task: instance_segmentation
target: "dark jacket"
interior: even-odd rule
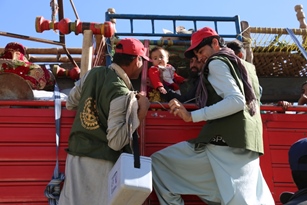
[[[264,153],[263,147],[262,134],[262,123],[260,113],[260,103],[259,82],[256,73],[252,64],[242,61],[247,71],[252,83],[252,87],[257,98],[257,111],[252,117],[248,110],[247,106],[245,106],[245,109],[231,115],[213,120],[208,120],[200,132],[197,138],[189,141],[195,143],[209,143],[213,138],[217,136],[221,136],[226,142],[230,147],[239,148],[244,148],[262,154]],[[216,56],[206,60],[209,62],[212,60],[220,60],[226,63],[228,66],[232,75],[241,91],[244,93],[243,83],[241,74],[238,68],[238,65],[232,64],[228,58],[223,56]],[[206,106],[212,105],[222,100],[222,98],[218,95],[213,87],[210,83],[207,77],[208,73],[204,73],[204,83],[207,89],[208,93],[208,98]],[[204,68],[205,70],[209,70],[207,63]]]
[[[285,205],[307,205],[307,188],[303,189],[302,189],[294,193],[285,192],[281,194],[280,199],[281,203]]]
[[[118,77],[115,71],[106,67],[97,67],[90,70],[82,88],[82,93],[72,128],[70,134],[67,153],[76,156],[83,156],[116,162],[122,151],[115,151],[108,146],[107,134],[109,113],[110,109],[110,103],[116,98],[127,94],[129,90],[122,79]],[[130,145],[126,145],[123,150],[129,150]]]

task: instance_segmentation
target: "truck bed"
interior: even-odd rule
[[[0,204],[21,205],[21,204],[34,205],[48,205],[47,199],[44,195],[44,191],[52,176],[55,165],[56,155],[54,107],[52,105],[53,102],[39,102],[34,106],[29,106],[26,102],[24,107],[20,102],[15,106],[6,106],[11,103],[1,101],[0,107]],[[261,167],[265,178],[277,204],[279,204],[279,195],[284,191],[295,191],[296,189],[292,181],[287,154],[290,145],[300,138],[306,137],[307,130],[306,125],[307,119],[307,115],[303,114],[283,114],[274,112],[280,108],[272,106],[263,106],[262,109],[274,109],[266,114],[262,114],[263,126],[263,135],[265,150],[265,154],[260,157]],[[179,118],[172,115],[166,110],[157,108],[157,104],[152,104],[149,112],[139,131],[140,135],[140,146],[142,155],[149,156],[154,152],[174,143],[196,137],[201,127],[206,122],[200,123],[186,123]],[[67,145],[70,129],[76,112],[67,110],[63,105],[62,109],[60,135],[60,148],[59,155],[60,171],[64,173],[66,154],[65,149]],[[184,196],[187,205],[199,205],[204,203],[194,196]],[[159,204],[154,192],[153,192],[144,204]]]

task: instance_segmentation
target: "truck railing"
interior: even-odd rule
[[[54,101],[49,100],[45,101],[37,100],[33,100],[29,101],[25,100],[1,100],[0,103],[0,109],[3,108],[37,108],[41,109],[46,108],[53,108],[55,105]],[[307,113],[307,107],[302,105],[298,105],[289,107],[286,109],[284,109],[280,106],[275,105],[271,104],[273,105],[262,105],[261,104],[260,109],[265,115],[265,111],[269,111],[270,114],[275,113],[284,113],[291,112],[289,113],[303,112]],[[152,102],[150,106],[150,110],[155,110],[168,111],[170,106],[166,103],[158,103]],[[185,108],[188,110],[194,110],[198,108],[195,104],[185,104]],[[63,101],[61,103],[61,107],[65,108],[67,102]]]
[[[240,32],[241,32],[239,16],[238,15],[231,17],[219,17],[189,16],[167,15],[154,15],[120,14],[115,14],[115,9],[109,9],[105,14],[105,20],[108,21],[113,22],[115,26],[119,23],[118,20],[124,20],[121,22],[126,23],[123,27],[128,27],[129,32],[118,31],[115,28],[115,38],[107,38],[107,48],[106,65],[111,64],[112,53],[112,49],[115,43],[121,38],[129,36],[136,37],[141,40],[148,49],[153,45],[157,45],[161,46],[163,45],[174,46],[172,45],[181,46],[187,49],[190,44],[190,38],[192,32],[188,33],[190,34],[177,32],[177,26],[182,26],[188,23],[192,24],[193,30],[196,31],[199,27],[201,23],[207,26],[211,23],[211,27],[213,27],[217,32],[221,31],[221,32],[218,34],[224,38],[240,39]],[[141,80],[141,86],[140,91],[146,93],[146,83],[148,62],[144,62],[143,70]],[[172,33],[165,33],[157,31],[157,25],[162,23],[171,22],[172,26]],[[150,25],[150,30],[142,29],[142,32],[135,32],[135,25],[137,21],[144,21]],[[225,32],[222,32],[219,23],[224,23],[227,22],[233,24],[231,28]],[[163,37],[175,37],[179,40],[163,40]],[[153,37],[160,37],[160,39],[149,39]],[[127,21],[129,22],[127,26]]]
[[[183,21],[188,22],[192,22],[193,26],[193,30],[196,31],[198,28],[197,24],[200,22],[211,22],[214,24],[214,28],[218,33],[219,31],[218,23],[223,22],[233,22],[235,26],[236,33],[230,34],[221,34],[222,37],[227,38],[237,38],[237,34],[241,32],[239,16],[237,15],[233,17],[225,17],[203,16],[190,16],[168,15],[142,15],[132,14],[134,15],[128,14],[118,14],[106,12],[106,21],[112,21],[112,19],[122,19],[129,20],[130,24],[130,32],[116,32],[115,36],[153,36],[164,37],[162,36],[169,37],[189,37],[191,34],[179,34],[181,33],[176,34],[176,27],[179,25],[178,22]],[[139,33],[134,32],[134,24],[136,20],[146,20],[151,22],[151,32]],[[173,34],[168,34],[156,32],[155,25],[159,21],[171,21],[173,25],[172,28],[173,30]]]

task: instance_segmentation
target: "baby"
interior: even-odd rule
[[[170,88],[175,92],[181,95],[179,87],[177,83],[183,83],[186,79],[179,75],[175,72],[175,68],[171,65],[167,64],[169,59],[169,55],[168,51],[167,51],[161,47],[154,47],[150,52],[150,58],[153,65],[149,69],[148,74],[150,81],[152,85],[155,89],[159,90],[160,93],[164,94],[168,93],[164,87],[163,83]]]

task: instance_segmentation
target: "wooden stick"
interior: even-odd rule
[[[31,62],[35,63],[46,62],[54,62],[67,63],[71,61],[71,59],[65,56],[66,57],[60,56],[66,54],[65,50],[62,48],[25,48],[26,54],[28,54],[27,59]],[[77,62],[78,63],[82,62],[81,61],[82,48],[68,48],[69,53],[73,55],[72,60]],[[4,53],[4,48],[0,48],[0,53]],[[75,63],[73,63],[74,65],[75,67]],[[45,56],[40,56],[43,55]]]
[[[295,8],[296,13],[297,11],[296,17],[297,15],[297,20],[298,20],[300,24],[300,28],[305,29],[307,28],[307,25],[305,21],[305,15],[303,11],[303,6],[301,5],[296,5]],[[303,36],[303,40],[302,44],[305,44],[307,37],[306,35]]]
[[[57,41],[55,41],[44,39],[32,37],[18,34],[5,32],[0,31],[0,35],[5,36],[16,38],[27,40],[39,42],[51,44],[56,45],[64,46],[65,45]]]
[[[90,30],[85,30],[84,32],[82,50],[81,67],[80,78],[88,71],[90,70],[92,66],[93,48],[93,32]]]
[[[70,54],[65,45],[64,44],[63,48],[67,56],[75,67],[79,68],[79,67]]]
[[[23,39],[28,40],[39,42],[52,44],[57,45],[58,45],[62,46],[64,50],[68,57],[75,66],[78,67],[76,63],[70,55],[70,54],[67,50],[65,44],[62,43],[57,41],[53,41],[44,39],[32,37],[18,34],[11,33],[5,32],[1,32],[0,30],[0,35],[7,36],[15,38],[19,38]]]
[[[287,30],[284,28],[276,28],[260,27],[250,27],[248,30],[251,32],[249,33],[254,33],[271,34],[288,34]],[[292,30],[294,34],[299,35],[306,35],[307,33],[307,29],[290,29]]]
[[[249,26],[249,23],[246,21],[241,21],[241,26],[243,31],[244,31],[242,35],[243,35],[243,42],[244,48],[246,51],[246,61],[252,63],[253,63],[253,52],[251,46],[251,41],[250,30],[248,30]]]
[[[64,56],[66,57],[43,57],[33,56],[29,56],[28,60],[30,61],[28,62],[36,63],[40,63],[44,62],[48,63],[52,62],[57,63],[55,62],[66,63],[71,63],[71,61],[68,57]],[[74,61],[80,63],[81,61],[81,57],[73,57]]]
[[[26,55],[27,54],[49,54],[57,55],[66,54],[65,50],[62,48],[25,48]],[[67,48],[70,54],[77,54],[81,55],[82,51],[82,48]],[[2,53],[4,52],[4,48],[0,48],[0,53]]]
[[[101,66],[105,60],[105,46],[106,48],[105,42],[106,42],[104,38],[106,38],[102,35],[95,35],[96,46],[95,51],[95,58],[93,63],[93,67],[97,66]]]
[[[297,16],[297,20],[298,20],[300,24],[299,28],[307,28],[307,25],[305,21],[305,15],[303,11],[303,6],[301,5],[296,5],[295,8],[294,8],[297,13],[296,16]]]

